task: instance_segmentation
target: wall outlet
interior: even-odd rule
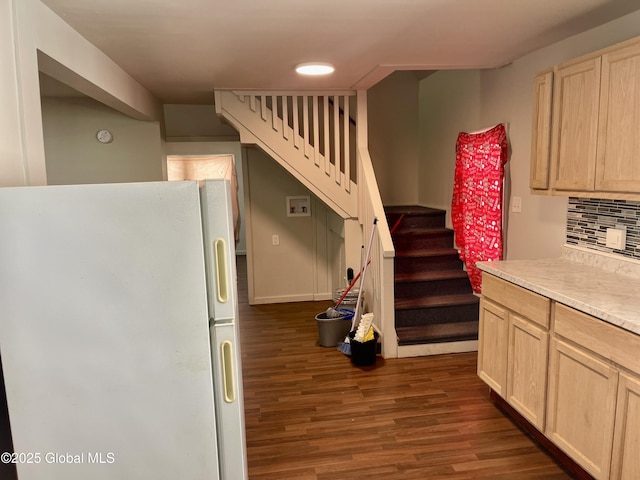
[[[616,228],[607,228],[606,233],[606,241],[605,245],[607,247],[619,250],[624,250],[626,246],[626,227],[616,226]]]
[[[517,197],[513,196],[511,202],[511,206],[512,212],[517,213],[521,213],[522,211],[522,199],[521,197]]]
[[[280,242],[279,235],[275,234],[273,235],[272,236],[272,245],[275,246],[279,246],[280,244]]]

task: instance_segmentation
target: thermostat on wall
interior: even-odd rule
[[[110,143],[113,141],[113,137],[112,133],[108,130],[104,129],[101,129],[96,133],[96,137],[99,142],[104,143]]]

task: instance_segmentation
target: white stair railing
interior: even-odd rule
[[[388,224],[386,220],[384,209],[368,149],[367,126],[367,119],[365,114],[357,116],[358,134],[358,147],[357,151],[359,179],[359,219],[363,226],[364,239],[369,237],[374,218],[378,218],[377,233],[371,249],[371,262],[369,266],[372,275],[367,275],[364,288],[366,295],[366,301],[374,315],[374,323],[382,331],[382,355],[386,358],[396,358],[398,354],[398,344],[395,326],[394,291],[394,263],[395,251]],[[358,91],[358,112],[366,113],[366,91]]]
[[[355,108],[355,92],[336,92],[326,93],[227,91],[215,91],[216,111],[234,126],[240,133],[242,143],[256,143],[278,161],[311,190],[344,218],[356,218],[357,212],[356,126],[351,116]]]

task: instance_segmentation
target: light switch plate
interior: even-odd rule
[[[517,213],[521,213],[522,211],[522,197],[514,196],[511,203],[512,208],[512,212]]]

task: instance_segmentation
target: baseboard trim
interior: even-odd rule
[[[576,480],[593,480],[593,477],[581,467],[527,420],[493,390],[489,389],[489,397],[499,409],[509,417],[523,430],[531,437],[545,450]]]
[[[288,295],[279,296],[259,297],[254,297],[249,303],[253,305],[265,304],[288,303],[312,301],[317,301],[332,300],[332,293],[327,293],[325,294],[310,294]]]
[[[401,346],[397,346],[398,358],[404,358],[455,353],[478,351],[478,340],[471,340],[469,341],[449,342],[426,344]]]

